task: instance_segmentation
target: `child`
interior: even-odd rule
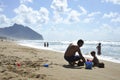
[[[92,59],[93,64],[93,68],[95,66],[99,66],[99,61],[97,57],[96,58],[96,53],[97,52],[93,51],[89,54],[91,54],[92,57],[93,55],[93,61]]]

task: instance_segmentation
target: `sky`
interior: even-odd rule
[[[30,27],[31,28],[37,32],[43,35],[44,40],[65,41],[71,41],[80,39],[87,40],[109,41],[120,41],[120,0],[0,0],[0,28],[11,26],[15,23]]]

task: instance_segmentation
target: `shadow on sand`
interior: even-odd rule
[[[76,69],[81,69],[85,67],[83,66],[75,66],[67,65],[63,65],[64,68]]]

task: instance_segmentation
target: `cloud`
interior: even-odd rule
[[[68,5],[67,0],[53,0],[52,4],[51,5],[52,10],[53,8],[53,13],[54,17],[53,15],[53,21],[55,21],[57,23],[71,23],[80,21],[79,16],[80,18],[80,13],[79,12],[68,7]],[[66,16],[66,17],[65,18],[65,16]]]
[[[97,12],[93,12],[89,14],[88,13],[88,17],[94,17],[96,15],[102,14],[98,11]]]
[[[96,22],[96,20],[95,20],[98,15],[101,14],[98,10],[97,12],[93,12],[86,14],[86,17],[82,20],[85,24],[86,23]]]
[[[49,20],[49,12],[46,8],[42,7],[41,7],[39,11],[39,12],[41,19],[41,23],[47,23]]]
[[[31,7],[29,7],[25,6],[27,5],[21,4],[18,8],[14,9],[14,12],[18,14],[28,14],[28,13],[33,11]]]
[[[84,15],[88,13],[86,9],[84,7],[80,6],[79,7],[82,12],[80,13]]]
[[[83,6],[79,6],[81,12],[80,13],[81,20],[80,21],[84,23],[89,23],[96,22],[95,19],[102,13],[100,11],[90,12],[86,10]]]
[[[40,10],[36,11],[38,10],[34,10],[30,7],[26,7],[28,6],[21,4],[18,8],[14,9],[14,11],[17,15],[18,16],[14,17],[13,21],[16,21],[14,22],[26,25],[31,25],[44,24],[48,22],[49,18],[49,12],[46,8],[42,7],[41,6]]]
[[[105,33],[109,33],[108,34],[113,32],[114,29],[109,25],[107,24],[102,24],[102,26],[100,26],[99,31],[101,30],[101,32]]]
[[[67,13],[62,15],[58,13],[54,12],[53,22],[54,21],[56,23],[65,23],[66,24],[78,22],[80,21],[80,13],[79,12],[75,10],[72,10],[68,12]],[[67,17],[62,17],[65,16]]]
[[[94,29],[94,32],[97,33],[109,36],[111,35],[113,37],[117,32],[118,34],[116,35],[120,35],[120,31],[118,30],[120,30],[119,26],[114,26],[114,27],[108,24],[102,24],[98,29]]]
[[[20,3],[23,4],[27,3],[28,2],[32,3],[34,1],[32,0],[20,0]]]
[[[120,16],[117,17],[112,19],[111,18],[111,22],[113,22],[120,23]]]
[[[111,12],[107,14],[105,13],[103,16],[103,18],[107,18],[110,19],[111,22],[117,22],[115,23],[120,22],[120,14],[116,12]]]
[[[0,6],[0,12],[4,11],[3,10]]]
[[[112,26],[108,24],[103,24],[99,26],[100,27],[95,28],[90,31],[86,32],[83,32],[83,33],[82,37],[89,40],[105,40],[112,41],[110,40],[114,41],[118,41],[119,39],[120,31],[120,27],[118,26]]]
[[[80,18],[80,13],[79,12],[75,10],[71,10],[69,14],[68,13],[68,18],[66,19],[68,23],[69,22],[79,22],[80,20],[79,16]]]
[[[97,11],[97,12],[88,13],[88,12],[84,7],[80,6],[79,7],[79,8],[81,12],[78,11],[68,7],[68,5],[67,0],[53,0],[52,4],[51,5],[52,10],[53,8],[53,13],[54,17],[53,15],[53,21],[56,23],[73,23],[81,21],[85,23],[89,23],[94,21],[95,17],[94,19],[94,16],[99,14],[101,13]],[[80,16],[85,17],[83,19],[79,17],[82,17]]]
[[[0,12],[3,12],[3,9],[5,6],[2,1],[1,3],[0,1]]]
[[[0,12],[2,12],[3,11],[1,2],[0,4]]]
[[[67,12],[71,9],[69,8],[68,7],[67,0],[53,0],[52,5],[51,3],[51,8],[54,9],[55,12],[62,13]]]
[[[120,27],[118,26],[116,27],[115,25],[114,27],[109,25],[110,24],[102,24],[98,29],[94,29],[94,32],[92,33],[96,33],[97,36],[103,38],[107,40],[107,39],[110,40],[115,40],[116,39],[117,41],[119,34],[120,36]]]
[[[110,2],[114,4],[116,4],[120,5],[120,0],[102,0],[102,2],[108,2],[106,3]]]
[[[63,22],[67,20],[63,17],[68,15],[70,14],[68,14],[71,9],[69,8],[68,7],[67,0],[53,0],[51,6],[49,6],[53,9],[53,13],[54,17],[53,15],[53,21],[56,23],[65,23]]]
[[[57,23],[61,23],[63,20],[63,19],[59,13],[54,12],[53,22]]]
[[[53,25],[55,26],[52,26],[46,30],[42,30],[45,32],[43,32],[44,36],[44,39],[53,40],[59,41],[60,40],[72,40],[70,39],[74,40],[77,39],[75,38],[79,36],[75,34],[78,34],[78,32],[73,30],[69,29],[66,30],[65,28],[61,26],[61,27],[56,26],[58,25]],[[71,39],[71,36],[75,36],[73,37]],[[52,39],[51,37],[52,35]]]
[[[90,17],[86,17],[88,18],[84,18],[83,21],[85,23],[90,23],[94,21],[94,18]]]
[[[3,24],[7,22],[8,20],[6,16],[4,15],[0,15],[0,24]]]
[[[4,27],[8,25],[9,23],[10,25],[10,20],[5,16],[6,15],[0,14],[0,27]]]
[[[105,13],[103,16],[103,18],[113,18],[119,15],[119,13],[115,12],[111,12],[107,14]]]

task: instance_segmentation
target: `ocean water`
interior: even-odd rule
[[[99,59],[113,62],[118,63],[120,63],[120,42],[104,41],[84,41],[84,45],[81,47],[81,51],[83,55],[83,56],[92,58],[90,54],[90,52],[94,50],[95,51],[97,51],[96,46],[97,48],[98,43],[101,42],[101,50],[102,54],[99,56],[98,54],[97,56]],[[76,44],[77,41],[51,41],[35,40],[23,40],[21,41],[17,41],[18,44],[22,45],[36,48],[41,49],[45,49],[49,50],[58,51],[64,53],[70,43],[72,43]],[[49,44],[49,46],[48,47],[44,47],[44,42],[48,42]]]

